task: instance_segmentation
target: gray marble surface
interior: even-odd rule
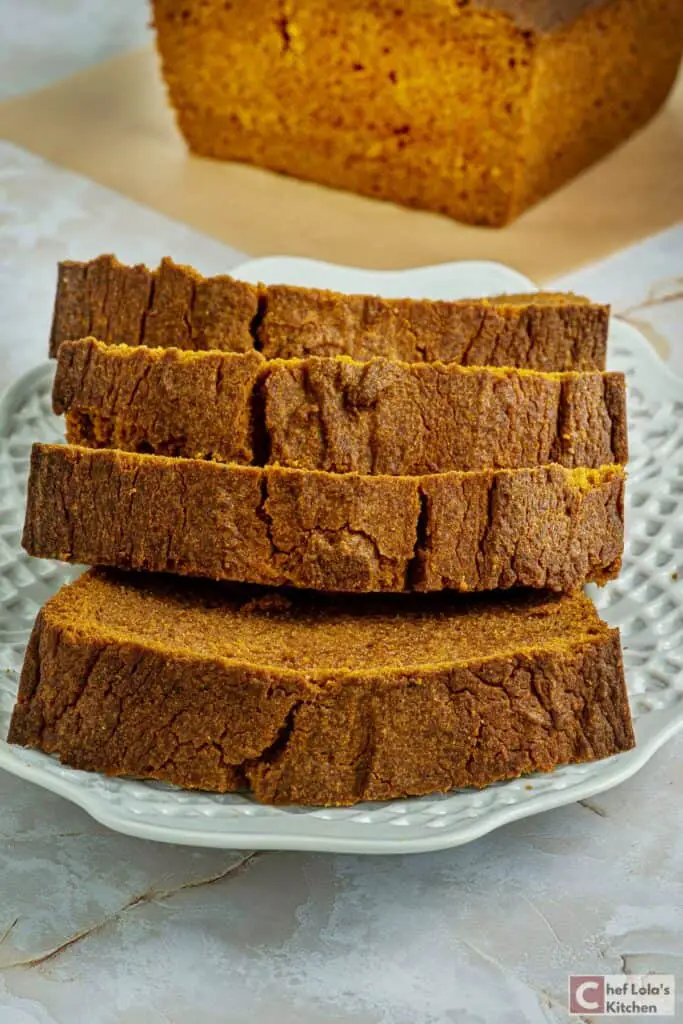
[[[124,263],[145,262],[155,267],[162,255],[169,255],[179,262],[189,263],[207,275],[225,272],[244,259],[245,255],[76,174],[60,169],[10,143],[0,143],[0,388],[46,358],[58,261],[62,259],[89,259],[103,252],[114,252]]]
[[[149,22],[151,16],[148,0],[0,0],[0,100],[38,89],[125,50],[144,45],[150,38]]]
[[[5,1024],[97,1024],[164,1022],[323,1024],[334,1020],[358,1024],[533,1024],[566,1021],[566,973],[681,972],[683,832],[680,794],[682,742],[666,749],[629,783],[601,797],[515,824],[466,847],[434,854],[395,858],[261,853],[250,855],[166,847],[106,833],[77,809],[10,777],[0,775],[4,838],[0,839],[0,878],[7,897],[0,927],[9,930],[0,947],[0,1019]]]
[[[566,1022],[567,973],[676,972],[683,985],[683,735],[664,747],[641,773],[610,793],[509,826],[468,846],[435,854],[396,858],[266,853],[251,854],[175,848],[109,833],[75,806],[0,772],[0,1024],[261,1024],[326,1024],[533,1024]],[[241,256],[233,250],[9,145],[0,144],[0,373],[5,381],[45,358],[56,260],[114,250],[122,259],[155,262],[166,252],[209,273],[228,270]],[[671,350],[672,361],[683,371],[683,227],[565,280],[564,284],[615,304]]]

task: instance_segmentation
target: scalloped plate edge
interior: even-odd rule
[[[683,728],[683,708],[654,735],[632,751],[613,757],[599,775],[592,775],[561,790],[556,789],[539,795],[524,803],[511,804],[496,810],[482,813],[479,819],[450,830],[424,829],[434,834],[410,838],[374,839],[370,836],[327,836],[323,833],[307,834],[270,829],[262,818],[254,831],[230,827],[220,831],[185,829],[181,839],[178,827],[155,824],[112,813],[100,797],[90,798],[88,791],[81,788],[78,781],[42,773],[39,779],[32,777],[35,769],[18,757],[7,758],[6,752],[14,750],[4,741],[0,741],[0,767],[74,802],[101,824],[127,835],[160,842],[221,848],[386,854],[432,852],[465,844],[509,823],[588,798],[613,788],[636,774],[664,744]],[[34,756],[52,760],[48,755],[33,751]],[[69,774],[92,774],[64,768]],[[287,819],[283,816],[279,821],[286,827]],[[315,819],[318,829],[324,823],[319,819]],[[300,822],[305,815],[296,815]]]

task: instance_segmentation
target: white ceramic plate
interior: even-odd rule
[[[71,799],[104,824],[125,833],[162,841],[226,848],[267,848],[384,853],[434,850],[465,843],[509,821],[581,799],[610,788],[634,774],[683,724],[683,382],[672,375],[637,330],[615,319],[611,326],[609,367],[625,371],[628,378],[631,459],[629,467],[627,541],[623,572],[618,580],[592,594],[603,616],[622,631],[628,684],[638,744],[635,750],[598,763],[564,767],[554,772],[496,785],[480,792],[458,790],[444,796],[392,801],[343,809],[272,808],[259,805],[245,796],[222,796],[181,791],[161,784],[109,778],[64,767],[52,757],[5,743],[25,645],[38,607],[77,571],[55,562],[32,560],[19,548],[30,443],[62,439],[62,423],[52,415],[50,404],[52,365],[44,364],[12,385],[0,404],[0,738],[0,767]],[[304,284],[342,291],[431,298],[451,298],[533,290],[532,282],[513,271],[494,263],[459,263],[395,272],[374,272],[289,257],[255,260],[234,269],[235,275],[254,282]]]

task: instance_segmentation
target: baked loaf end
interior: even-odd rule
[[[23,544],[31,555],[81,563],[331,591],[364,592],[450,589],[468,591],[526,586],[567,592],[590,580],[602,583],[618,574],[623,546],[623,469],[617,466],[570,470],[558,466],[412,477],[369,476],[228,465],[213,462],[65,446],[34,445]]]
[[[455,786],[483,786],[528,772],[609,756],[634,745],[617,632],[601,622],[587,597],[517,596],[513,599],[464,603],[445,598],[358,599],[343,603],[318,595],[233,591],[221,587],[95,571],[64,588],[40,611],[30,642],[9,734],[10,742],[41,749],[75,768],[158,779],[185,787],[225,792],[248,788],[263,802],[335,805],[446,791]]]
[[[166,258],[155,271],[141,265],[130,267],[105,254],[87,263],[60,262],[49,353],[55,357],[61,343],[91,336],[108,343],[191,350],[215,349],[233,352],[262,351],[265,358],[348,355],[360,361],[380,356],[412,362],[439,361],[476,365],[514,366],[547,371],[604,369],[610,307],[594,304],[579,296],[540,293],[451,302],[384,298],[285,286],[253,286],[224,275],[207,278]]]
[[[683,48],[683,4],[676,0],[480,0],[465,4],[441,0],[414,0],[374,5],[364,0],[306,0],[285,11],[278,0],[226,8],[222,0],[212,0],[183,9],[173,0],[154,0],[154,16],[163,71],[179,125],[191,149],[203,155],[245,162],[367,195],[440,212],[470,223],[501,226],[623,141],[657,111],[673,83]]]

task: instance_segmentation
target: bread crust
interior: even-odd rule
[[[389,4],[360,0],[268,0],[226,8],[224,0],[208,0],[187,10],[178,9],[177,0],[154,0],[157,43],[170,100],[189,149],[203,156],[241,162],[370,197],[444,214],[470,224],[502,227],[622,143],[659,111],[675,81],[683,50],[683,5],[677,0],[398,0]],[[368,220],[382,231],[382,214]],[[409,238],[411,222],[404,220],[404,237]]]
[[[59,266],[49,354],[55,357],[61,343],[90,336],[109,343],[190,350],[261,351],[268,358],[345,355],[364,361],[377,355],[412,362],[437,360],[473,365],[516,366],[548,371],[604,369],[610,308],[576,296],[541,293],[454,302],[381,298],[286,286],[254,286],[225,275],[205,278],[192,268],[164,259],[155,271],[141,265],[127,267],[108,254],[87,262],[63,261]]]
[[[466,592],[520,586],[570,591],[590,580],[602,583],[618,574],[623,546],[623,468],[614,465],[592,470],[547,466],[533,469],[444,473],[421,477],[362,476],[267,467],[263,468],[39,443],[33,448],[23,545],[30,555],[80,563],[330,591],[363,592],[452,589]]]
[[[67,413],[67,439],[76,444],[248,464],[267,464],[329,472],[419,476],[432,473],[490,468],[522,468],[548,464],[592,468],[627,461],[626,396],[624,374],[599,372],[549,374],[513,369],[463,367],[456,364],[408,364],[377,357],[367,362],[331,357],[265,361],[259,353],[186,352],[109,345],[86,339],[61,345],[53,394],[55,413]]]
[[[520,596],[469,603],[423,598],[405,603],[384,599],[338,608],[319,595],[233,594],[223,588],[97,571],[64,588],[40,611],[29,645],[9,734],[10,742],[41,749],[75,768],[160,780],[188,788],[225,792],[249,789],[258,801],[280,804],[339,805],[440,792],[463,786],[481,787],[529,772],[610,756],[634,745],[617,630],[601,623],[587,597]]]

